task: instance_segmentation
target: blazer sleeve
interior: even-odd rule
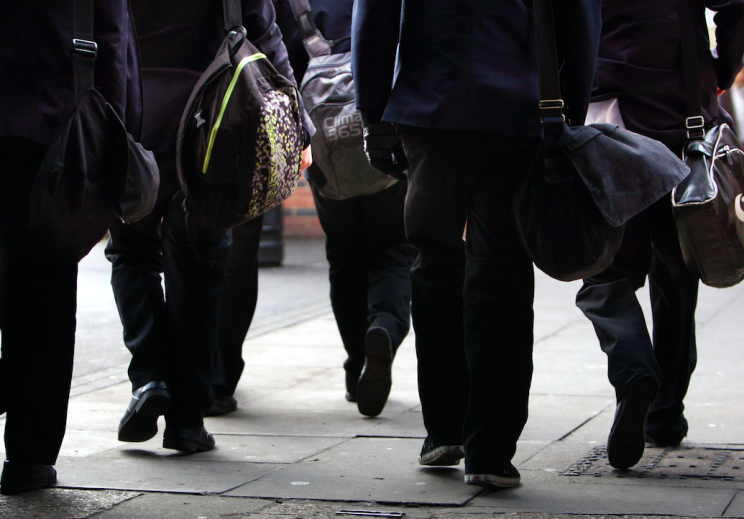
[[[280,74],[284,76],[297,86],[297,82],[289,62],[286,48],[282,40],[282,34],[276,23],[276,15],[273,3],[269,0],[257,1],[251,1],[243,0],[243,23],[252,42],[261,52],[265,54]],[[304,109],[304,105],[300,95],[300,104],[302,109],[303,125],[305,132],[305,145],[309,144],[309,139],[315,132],[315,127]]]
[[[600,0],[554,0],[553,6],[557,45],[561,67],[561,80],[562,94],[568,109],[568,114],[572,124],[577,125],[583,124],[585,120],[595,74],[602,25]]]
[[[127,108],[127,96],[129,57],[129,39],[130,21],[127,0],[96,0],[94,4],[94,39],[98,46],[98,53],[95,64],[95,86],[126,124]]]
[[[372,119],[380,119],[389,99],[393,83],[396,57],[401,20],[402,0],[355,0],[352,21],[352,54],[351,63],[355,82],[356,106]]]
[[[738,72],[742,67],[742,61],[744,57],[744,0],[708,0],[705,6],[716,12],[714,17],[716,41],[715,62],[719,88],[725,90],[731,87]]]

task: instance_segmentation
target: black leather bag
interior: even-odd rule
[[[707,131],[704,138],[690,141],[685,146],[684,157],[692,172],[673,192],[673,211],[684,260],[688,269],[699,277],[705,285],[721,288],[733,286],[744,280],[744,207],[741,202],[744,189],[744,152],[736,136],[728,125],[722,124]]]
[[[706,131],[702,114],[697,52],[694,39],[694,14],[691,2],[682,0],[680,4],[680,22],[683,36],[682,43],[686,98],[688,117],[686,121],[688,139],[683,151],[683,158],[693,172],[673,191],[673,211],[683,257],[688,270],[699,277],[705,285],[721,288],[736,285],[744,279],[744,209],[742,205],[742,192],[744,188],[744,154],[740,141],[728,125],[724,124],[714,126]]]
[[[551,0],[539,0],[535,2],[541,94],[541,108],[544,138],[535,151],[531,165],[514,201],[514,217],[524,246],[536,266],[555,279],[569,281],[590,277],[607,268],[612,262],[622,242],[624,225],[628,220],[667,194],[689,173],[689,169],[666,146],[654,140],[609,124],[570,126],[565,123],[557,64]]]
[[[73,59],[77,107],[55,134],[36,177],[30,197],[30,228],[53,258],[62,263],[77,263],[104,237],[110,225],[118,218],[127,223],[137,221],[150,213],[154,206],[159,185],[159,171],[152,153],[144,149],[126,130],[122,122],[114,110],[93,86],[94,63],[98,49],[92,39],[92,2],[88,0],[75,0],[75,33]]]

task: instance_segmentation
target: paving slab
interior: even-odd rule
[[[142,494],[134,492],[106,491],[83,491],[67,489],[53,488],[46,490],[40,490],[12,496],[6,496],[0,495],[0,518],[7,519],[15,519],[30,518],[39,519],[86,518],[110,509],[118,504],[134,498]]]
[[[650,515],[661,514],[700,517],[717,517],[722,515],[738,491],[734,490],[663,487],[654,485],[634,486],[631,490],[625,485],[586,485],[574,483],[553,484],[555,483],[530,481],[528,476],[529,483],[516,488],[499,491],[486,491],[470,503],[474,507],[482,506],[491,507],[502,512],[512,511],[537,512],[563,514],[599,514],[617,515],[646,514]]]
[[[262,500],[229,498],[217,496],[166,494],[142,494],[96,516],[96,519],[204,519],[230,518],[239,519],[270,505],[272,503]]]
[[[385,417],[364,417],[358,413],[356,405],[346,402],[346,410],[309,410],[273,408],[267,406],[239,408],[236,412],[221,416],[205,418],[205,426],[210,432],[218,434],[257,434],[299,436],[351,437],[368,433],[376,426],[389,420]]]
[[[729,506],[724,513],[724,517],[744,517],[744,491],[738,491]]]
[[[462,505],[482,490],[476,487],[464,485],[462,468],[426,468],[418,465],[417,456],[420,449],[420,441],[411,439],[355,438],[320,455],[318,461],[306,461],[283,467],[282,469],[228,492],[230,496],[358,501]]]
[[[529,417],[520,439],[527,440],[556,441],[568,435],[594,417],[598,415],[610,406],[614,407],[614,397],[555,394],[531,394],[529,404]]]
[[[118,458],[105,456],[80,458],[72,457],[59,458],[56,467],[58,471],[58,486],[68,488],[107,489],[191,493],[222,493],[277,470],[282,465],[256,463],[201,461],[190,461],[187,456],[162,456],[146,451],[133,451],[122,451],[122,457]]]
[[[420,405],[416,407],[390,419],[386,419],[380,420],[380,423],[370,430],[366,431],[363,435],[373,437],[417,438],[422,439],[426,437],[426,430],[423,423],[423,418]]]

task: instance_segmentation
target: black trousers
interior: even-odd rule
[[[5,438],[7,460],[23,464],[55,464],[64,437],[74,353],[77,275],[77,265],[63,265],[52,260],[28,228],[29,196],[36,174],[47,147],[27,139],[12,137],[0,137],[0,155],[3,159],[0,171],[0,328],[3,332],[0,365],[0,402],[7,410]]]
[[[511,215],[512,201],[525,172],[534,140],[479,132],[433,130],[423,131],[405,127],[402,143],[411,166],[409,170],[410,185],[405,208],[405,222],[408,239],[420,252],[411,273],[413,322],[416,335],[419,390],[425,426],[430,439],[436,444],[465,444],[466,472],[487,472],[512,459],[516,450],[516,443],[526,422],[532,369],[534,274],[531,261],[523,248]],[[468,235],[463,243],[466,221]]]
[[[659,391],[650,409],[646,430],[652,435],[667,434],[681,438],[687,434],[687,422],[683,414],[683,400],[696,364],[695,313],[699,281],[685,267],[678,241],[669,197],[665,197],[627,223],[622,246],[610,268],[594,277],[587,279],[577,295],[577,304],[594,325],[602,348],[608,356],[608,374],[618,399],[622,398],[630,383],[642,376],[651,376],[660,383]],[[643,314],[635,293],[643,285],[648,274],[653,318],[653,340],[649,334]]]
[[[341,200],[325,198],[312,188],[320,223],[326,235],[326,253],[329,264],[330,296],[335,318],[348,357],[344,364],[348,382],[358,379],[365,361],[364,344],[366,332],[372,326],[383,327],[389,332],[395,352],[409,331],[411,291],[409,273],[416,250],[406,240],[403,219],[403,209],[406,192],[406,183],[398,183],[378,193]]]
[[[233,395],[242,374],[245,364],[242,355],[242,347],[254,316],[258,294],[258,258],[263,220],[263,215],[232,229],[233,241],[225,272],[226,283],[220,307],[220,320],[217,347],[215,351],[214,372],[212,385],[215,393],[229,396]]]
[[[196,229],[201,256],[216,261],[211,268],[195,253],[188,239],[175,168],[174,146],[160,145],[152,147],[161,172],[161,184],[155,209],[148,217],[131,225],[116,223],[110,228],[110,238],[105,255],[112,263],[112,287],[123,326],[124,342],[133,355],[129,368],[129,376],[134,390],[155,379],[165,381],[171,391],[172,401],[171,409],[166,415],[166,422],[177,427],[195,428],[201,426],[203,412],[211,407],[214,396],[212,390],[212,369],[218,333],[221,295],[225,285],[225,268],[231,244],[229,232]],[[161,272],[164,278],[165,293],[161,284]],[[154,140],[152,134],[149,139],[146,145]]]

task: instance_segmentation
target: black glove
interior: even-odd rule
[[[406,171],[409,166],[397,129],[397,125],[389,122],[376,122],[364,125],[364,150],[371,166],[376,169],[401,181],[407,181]]]

